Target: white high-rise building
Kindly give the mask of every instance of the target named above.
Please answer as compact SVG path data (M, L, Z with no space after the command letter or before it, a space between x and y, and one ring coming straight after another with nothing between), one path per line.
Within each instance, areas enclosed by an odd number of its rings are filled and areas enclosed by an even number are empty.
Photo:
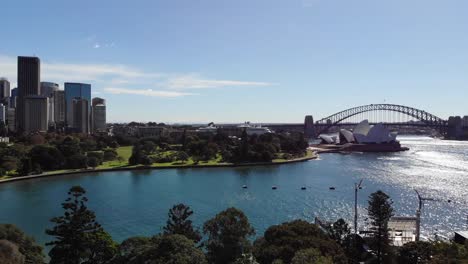
M0 104L0 122L6 123L6 107L2 104Z
M93 132L102 132L106 131L106 110L105 99L96 97L92 99L91 121L92 129Z
M48 124L49 126L54 125L55 121L54 101L53 98L48 98L47 102L48 108Z

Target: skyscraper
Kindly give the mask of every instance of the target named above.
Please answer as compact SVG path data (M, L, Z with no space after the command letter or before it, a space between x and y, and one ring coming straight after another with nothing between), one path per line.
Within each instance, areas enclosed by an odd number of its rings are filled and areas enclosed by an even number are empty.
M9 103L11 109L12 108L16 108L17 104L17 98L18 92L18 88L14 88L11 90L10 105Z
M0 123L6 123L6 110L7 108L2 104L0 104Z
M56 83L50 82L41 82L40 85L40 95L48 98L48 122L49 126L53 126L55 123L55 106L53 98L54 92L58 90L60 86Z
M48 98L43 96L35 96L29 95L31 96L26 97L24 101L25 121L26 119L24 130L26 132L33 132L37 131L44 132L48 130Z
M0 99L7 98L5 97L10 97L10 82L5 78L0 78Z
M25 101L28 96L35 96L39 95L40 83L40 62L39 58L35 57L27 57L19 56L18 59L17 78L18 76L18 92L16 118L17 125L16 127L17 131L24 132L26 129L26 124L29 127L34 127L27 123L34 121L26 119L25 108ZM34 116L28 116L32 118Z
M106 130L106 110L105 99L99 98L97 97L92 99L92 119L91 117L92 123L92 128L93 132L102 132Z
M14 108L8 108L7 113L7 117L6 115L8 126L8 130L11 132L16 132L16 121L15 123L16 117L16 109Z
M57 83L49 82L41 82L40 85L40 95L43 96L50 98L53 96L54 91L56 91L59 89L59 85Z
M88 134L89 132L89 101L83 98L76 97L72 101L73 123L73 128L76 132Z
M61 127L63 127L65 123L66 119L66 114L65 95L65 91L61 90L56 90L58 91L54 91L53 99L54 109L54 119L57 125Z
M75 123L73 119L75 115L74 116L73 109L73 100L77 98L81 98L87 100L88 104L88 114L90 113L91 91L91 85L82 83L65 83L65 94L66 116L66 122L69 127L73 128ZM88 119L89 121L89 116Z

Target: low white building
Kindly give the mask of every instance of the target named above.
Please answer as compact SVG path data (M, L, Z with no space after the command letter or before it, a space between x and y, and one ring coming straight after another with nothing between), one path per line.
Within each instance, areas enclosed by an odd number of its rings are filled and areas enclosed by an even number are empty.
M388 223L389 237L391 242L393 246L402 246L407 243L416 241L417 221L416 217L395 216L390 219Z

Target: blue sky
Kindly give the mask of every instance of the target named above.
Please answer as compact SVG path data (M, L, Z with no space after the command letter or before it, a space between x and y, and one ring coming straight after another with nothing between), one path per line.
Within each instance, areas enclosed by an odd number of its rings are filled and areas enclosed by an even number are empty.
M108 121L206 122L302 122L305 114L312 114L316 119L358 105L384 102L407 105L426 110L441 117L468 114L468 1L400 0L377 1L373 0L202 0L68 1L2 0L1 24L0 74L16 84L16 55L35 55L41 58L42 81L58 82L62 88L65 81L91 82L94 95L107 98Z

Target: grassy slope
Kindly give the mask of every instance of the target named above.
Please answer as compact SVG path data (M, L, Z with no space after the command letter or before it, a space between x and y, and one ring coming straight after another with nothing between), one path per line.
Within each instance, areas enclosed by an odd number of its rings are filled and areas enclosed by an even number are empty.
M105 162L101 165L96 168L97 170L102 169L106 169L124 167L132 168L133 167L139 167L143 165L129 166L128 161L132 153L132 146L123 146L116 149L117 153L120 158L117 160ZM188 166L199 165L203 166L210 165L229 165L229 163L222 162L222 158L220 154L217 154L216 158L208 161L199 161L197 165L191 157L187 161L183 162L154 163L149 167L168 167L175 166L173 167ZM44 174L57 174L71 172L81 171L81 169L65 169L61 170L51 171L44 172ZM314 157L314 153L309 150L304 158L310 158ZM271 162L275 163L279 163L289 161L285 159L275 159ZM0 177L0 179L6 179L11 177L5 176L4 177ZM168 150L167 153L163 153L163 155L172 153Z
M119 160L109 161L105 162L101 165L96 168L100 169L103 169L121 167L128 166L128 160L130 157L132 153L132 146L123 146L116 149L117 153L120 158Z

